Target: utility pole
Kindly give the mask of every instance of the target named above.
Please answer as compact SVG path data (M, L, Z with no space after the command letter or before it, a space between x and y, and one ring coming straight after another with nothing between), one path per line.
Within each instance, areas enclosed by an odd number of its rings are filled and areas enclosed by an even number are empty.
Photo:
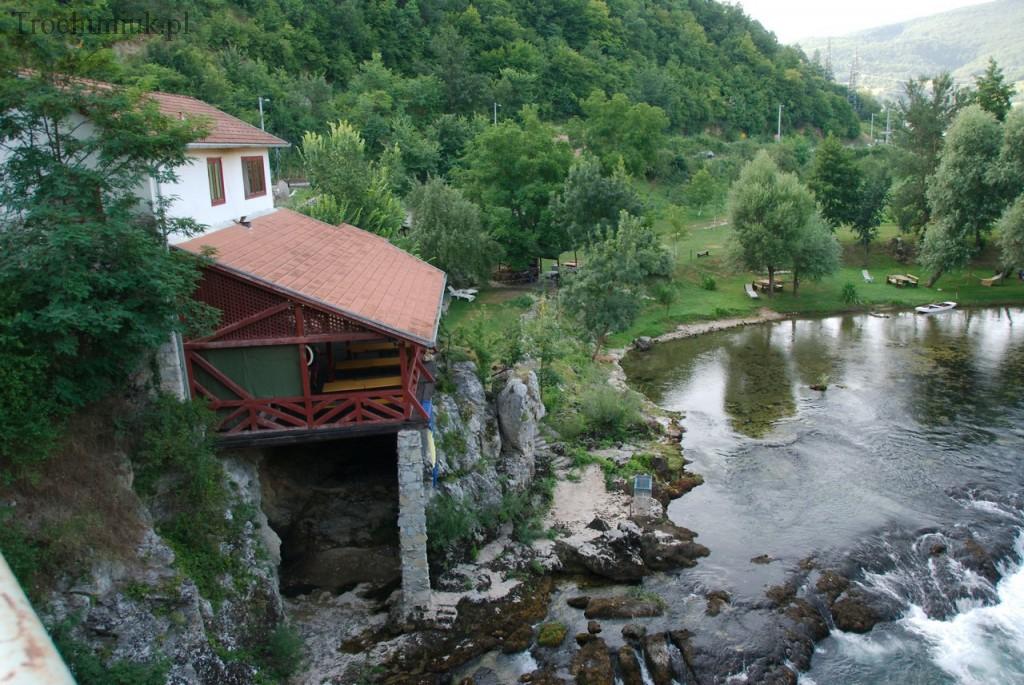
M778 107L778 113L777 136L777 142L781 143L781 121L783 105L781 103Z
M874 126L875 114L873 111L871 114L870 135L870 139L873 146L875 141L874 132Z
M891 110L887 106L886 111L886 122L885 143L887 146L890 142L891 131L890 118Z
M265 131L264 118L264 108L263 106L264 102L270 102L270 98L265 98L262 96L258 96L258 102L260 118L260 128Z
M493 102L493 123L496 127L497 123L497 111L500 106L497 102Z

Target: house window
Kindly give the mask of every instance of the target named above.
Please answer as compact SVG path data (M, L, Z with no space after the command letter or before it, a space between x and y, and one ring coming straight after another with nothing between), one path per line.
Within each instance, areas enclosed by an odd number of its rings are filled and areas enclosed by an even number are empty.
M261 196L266 194L266 184L264 172L264 163L262 155L252 157L242 157L243 180L246 199Z
M207 166L209 187L211 202L211 206L222 205L226 200L225 195L223 173L221 158L207 158Z

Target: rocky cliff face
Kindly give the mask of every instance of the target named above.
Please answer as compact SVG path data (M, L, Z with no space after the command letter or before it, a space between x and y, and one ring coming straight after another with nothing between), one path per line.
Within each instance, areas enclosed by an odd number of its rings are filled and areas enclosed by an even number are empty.
M437 416L438 437L436 441L439 470L439 487L432 493L448 495L484 509L499 506L505 492L521 491L530 486L536 471L536 460L539 443L540 420L545 414L536 375L530 368L522 367L512 370L493 401L489 400L472 362L459 362L451 365L450 374L454 387L451 393L435 395L434 405Z
M158 521L131 489L131 466L125 458L118 485L125 490L125 497L135 501L133 521L125 521L126 530L137 526L143 533L132 554L123 559L98 561L83 579L62 581L51 595L46 617L51 625L69 624L71 637L112 660L136 662L170 661L167 682L174 685L247 685L258 681L257 665L229 657L230 652L261 644L284 617L274 557L277 540L261 512L245 523L237 547L223 552L234 554L246 572L243 577L223 580L231 589L217 605L202 597L195 583L176 566L175 553L154 529ZM260 512L260 490L255 464L245 460L224 459L225 476L233 485L236 499L223 515L231 517L241 504L245 510Z

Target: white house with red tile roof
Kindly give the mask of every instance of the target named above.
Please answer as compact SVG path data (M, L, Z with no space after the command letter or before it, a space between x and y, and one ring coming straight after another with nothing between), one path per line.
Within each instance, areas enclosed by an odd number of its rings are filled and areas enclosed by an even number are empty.
M179 119L196 119L204 121L209 128L207 136L188 145L190 163L176 169L178 180L173 183L159 183L151 178L141 194L145 200L154 203L161 198L170 198L169 215L175 217L189 217L213 230L232 225L238 220L255 218L274 209L269 160L269 148L289 147L287 142L197 99L181 95L155 92L149 94L164 115ZM186 240L187 236L172 234L168 239L172 244Z

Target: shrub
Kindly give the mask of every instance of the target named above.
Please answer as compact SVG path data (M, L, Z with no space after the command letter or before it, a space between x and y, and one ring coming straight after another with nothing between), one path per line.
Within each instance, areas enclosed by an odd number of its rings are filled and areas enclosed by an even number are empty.
M15 576L28 594L34 586L36 576L46 562L44 549L36 542L28 537L13 515L13 509L4 506L0 511L0 550Z
M140 418L141 441L133 459L136 475L135 488L143 498L153 498L160 490L168 513L157 522L156 529L174 550L178 566L193 580L204 597L218 605L229 593L223 582L228 576L237 582L248 573L241 561L229 552L222 551L222 546L233 547L255 512L233 505L225 484L225 476L213 442L215 415L200 402L183 403L170 396L160 396Z
M78 685L164 685L169 667L169 661L163 657L152 661L139 663L122 660L112 660L105 664L97 654L87 645L75 639L71 634L73 624L68 620L51 629L51 635L57 648L75 679Z
M709 291L713 291L717 289L717 284L715 280L712 276L708 274L704 274L701 278L700 287L705 290Z
M277 626L263 645L258 656L261 664L276 681L284 682L302 666L305 658L303 640L294 628L287 624L282 623Z
M587 432L594 437L623 438L642 429L644 425L638 398L631 393L624 393L605 383L598 383L585 389L580 397L580 411L587 425Z
M852 306L859 304L861 300L854 284L848 282L842 287L841 298L844 304Z
M433 552L442 554L457 543L467 540L481 529L481 523L476 513L461 500L447 495L440 495L433 498L428 506L426 514L428 535L428 547Z

